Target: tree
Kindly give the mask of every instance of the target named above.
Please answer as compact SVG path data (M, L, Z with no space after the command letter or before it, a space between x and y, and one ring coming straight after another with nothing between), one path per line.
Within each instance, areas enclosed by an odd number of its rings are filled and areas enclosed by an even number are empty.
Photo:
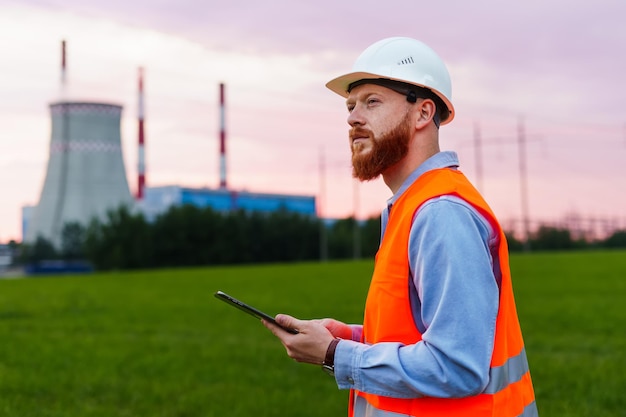
M545 226L541 226L535 234L534 238L531 241L531 247L536 250L570 250L580 246L579 243L572 240L570 231L566 229L562 229Z
M180 266L203 265L214 263L220 258L225 241L229 239L228 235L223 235L221 224L223 220L221 215L210 208L200 208L190 205L174 206L158 217L152 225L154 241L155 262L157 266Z
M352 217L344 219L337 220L330 229L328 237L329 257L331 259L348 259L353 257L354 235L355 219Z
M361 240L362 256L365 258L373 258L377 253L380 243L381 227L380 220L381 222L380 215L376 217L373 217L366 220L361 227L361 234L360 232Z
M53 260L58 258L58 254L53 244L43 236L39 235L33 244L29 245L22 245L22 251L20 257L20 261L24 263L29 263L36 264L45 260Z
M107 222L94 220L87 229L85 240L85 253L96 269L126 269L145 268L153 265L153 260L151 228L142 214L134 214L124 205L115 210L109 211L107 215Z
M85 249L84 251L85 244L86 230L79 222L69 222L64 225L61 236L61 254L62 258L68 261L83 259L85 255Z
M519 252L524 250L524 246L523 242L522 242L516 238L513 232L510 232L504 231L507 242L509 251L512 252Z
M12 258L11 265L15 265L20 262L21 253L22 249L22 245L12 239L12 240L9 241L8 245L11 255Z
M626 230L618 230L613 233L610 237L605 240L603 246L610 248L626 248Z

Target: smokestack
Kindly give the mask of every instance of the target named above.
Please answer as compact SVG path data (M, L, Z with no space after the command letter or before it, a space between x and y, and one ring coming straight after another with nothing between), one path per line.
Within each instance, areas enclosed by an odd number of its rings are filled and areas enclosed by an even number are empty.
M227 188L226 173L226 158L225 141L226 137L225 126L225 87L224 83L220 83L220 188Z
M141 66L138 71L138 184L136 198L139 202L144 198L145 179L145 170L144 131L144 99L143 76L143 69Z
M107 212L118 208L122 205L131 206L133 201L126 175L122 152L120 127L121 123L122 106L100 102L72 101L63 98L49 106L51 118L51 129L48 164L45 179L38 203L34 210L24 237L24 243L34 243L40 235L52 243L56 248L60 248L63 240L62 232L67 223L75 222L87 227L94 218L101 220L107 219ZM61 64L61 81L63 87L66 77L66 43L63 39L61 45L62 49Z
M66 84L66 41L62 39L61 46L62 51L61 64L61 89L62 93L64 93Z

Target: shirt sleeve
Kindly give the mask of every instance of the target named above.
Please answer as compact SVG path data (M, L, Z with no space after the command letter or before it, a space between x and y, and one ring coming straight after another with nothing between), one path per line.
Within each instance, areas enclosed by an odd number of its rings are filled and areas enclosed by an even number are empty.
M422 340L413 346L387 342L368 345L347 340L339 342L335 355L335 375L339 388L354 388L364 392L398 398L412 398L426 396L453 398L474 395L482 391L488 382L489 368L493 347L499 295L499 290L493 267L492 252L494 237L491 228L484 218L466 203L455 197L444 196L434 199L424 204L416 215L410 234L409 254L414 286L417 296L413 312L416 323L421 323Z
M363 326L361 325L352 324L350 325L349 325L352 331L352 333L351 340L359 342L360 340L361 342Z

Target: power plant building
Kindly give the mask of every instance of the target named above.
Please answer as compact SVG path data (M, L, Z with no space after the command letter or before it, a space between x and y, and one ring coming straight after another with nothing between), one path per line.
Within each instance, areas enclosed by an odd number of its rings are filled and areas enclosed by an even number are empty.
M173 206L190 205L201 208L209 207L218 212L225 212L241 210L249 212L269 213L282 210L306 216L316 216L316 201L314 196L277 194L230 190L223 188L216 189L200 188L190 188L174 185L158 187L146 187L143 201L141 205L145 217L150 221Z
M121 141L121 126L122 106L108 103L64 99L50 104L51 130L48 165L38 205L22 207L22 237L24 243L33 244L40 235L58 248L62 245L62 231L67 223L78 223L85 227L94 219L106 221L107 212L126 205L131 211L143 213L147 220L151 221L174 206L189 204L198 207L209 207L219 212L239 210L268 213L283 210L308 216L316 216L316 202L314 196L304 196L236 191L227 189L226 171L225 85L219 84L220 95L220 157L219 162L220 180L219 189L193 188L176 185L147 187L144 154L144 96L143 69L139 68L138 84L138 178L136 199L131 195L123 159ZM62 57L61 74L63 89L66 81L66 43L62 40Z

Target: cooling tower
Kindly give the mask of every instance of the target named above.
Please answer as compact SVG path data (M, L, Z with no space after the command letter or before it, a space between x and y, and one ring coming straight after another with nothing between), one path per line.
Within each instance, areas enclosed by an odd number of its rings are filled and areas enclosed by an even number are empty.
M60 249L62 229L67 222L78 222L86 226L94 217L105 219L107 210L115 209L122 205L132 206L133 202L126 176L122 152L120 126L122 107L118 105L93 102L78 102L62 101L50 105L52 126L47 171L39 202L35 210L24 241L33 243L40 234Z

